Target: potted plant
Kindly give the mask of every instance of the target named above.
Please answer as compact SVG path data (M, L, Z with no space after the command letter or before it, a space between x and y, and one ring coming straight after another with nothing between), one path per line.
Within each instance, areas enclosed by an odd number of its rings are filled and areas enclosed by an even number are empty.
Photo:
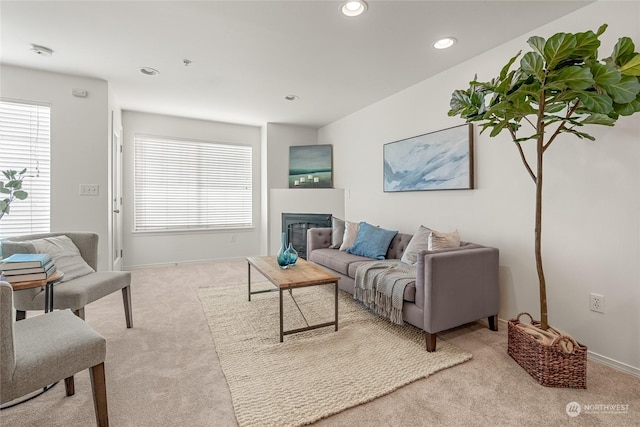
M25 200L29 194L22 189L22 183L27 169L26 168L19 172L10 169L2 172L7 181L0 180L0 192L3 198L0 201L0 219L5 215L10 213L10 204L17 199L20 200Z
M608 27L605 23L596 32L558 33L547 39L535 36L528 39L528 44L532 50L523 55L516 67L512 68L522 52L511 58L496 77L487 82L471 81L468 89L454 91L451 98L449 116L461 116L468 122L482 123L482 131L489 129L491 137L507 131L519 153L525 169L535 185L535 257L539 284L540 306L540 322L533 322L539 333L529 331L534 338L553 336L553 329L548 324L546 286L541 250L542 218L543 167L544 156L549 148L561 135L570 134L582 139L596 140L582 129L588 125L613 126L620 116L629 116L640 111L640 55L629 37L619 38L610 57L598 60L599 38ZM512 337L512 322L509 322L509 353L532 375L531 369L547 369L543 367L528 368L524 365L538 358L540 349L515 349L516 336ZM522 146L526 143L535 144L535 159L528 159ZM551 380L546 385L582 387L582 384ZM529 352L528 361L518 360L517 351ZM519 321L515 318L513 324L520 327ZM530 345L540 345L539 340ZM584 365L586 370L586 350Z

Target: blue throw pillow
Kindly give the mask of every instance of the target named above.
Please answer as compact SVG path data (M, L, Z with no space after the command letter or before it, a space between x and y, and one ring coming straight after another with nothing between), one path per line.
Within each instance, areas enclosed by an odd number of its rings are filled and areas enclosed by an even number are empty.
M397 233L397 231L388 230L371 225L365 222L360 222L359 229L355 242L346 252L353 254L381 260L384 260L391 241Z

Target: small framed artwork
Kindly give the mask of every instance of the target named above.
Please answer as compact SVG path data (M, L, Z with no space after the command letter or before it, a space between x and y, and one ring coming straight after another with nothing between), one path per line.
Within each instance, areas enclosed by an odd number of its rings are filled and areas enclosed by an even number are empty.
M307 145L303 146L293 146L289 147L289 188L332 188L333 184L332 175L332 145Z
M429 190L451 190L474 189L473 150L473 124L466 124L398 141L385 144L383 148L383 174L384 178L383 187L384 192L424 191Z

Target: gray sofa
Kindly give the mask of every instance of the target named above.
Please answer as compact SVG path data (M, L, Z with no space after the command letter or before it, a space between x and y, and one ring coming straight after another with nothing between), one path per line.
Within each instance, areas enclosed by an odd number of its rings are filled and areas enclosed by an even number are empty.
M403 321L424 330L425 334L427 351L436 351L436 333L488 317L490 330L498 331L497 316L499 309L499 294L498 281L499 251L495 248L464 242L459 248L436 251L421 251L418 256L416 281L405 287L403 309ZM308 260L339 276L339 288L351 294L354 292L356 270L360 264L375 260L330 248L332 237L332 228L312 228L307 231L307 248ZM386 255L386 259L400 259L411 239L412 235L399 233L393 238Z

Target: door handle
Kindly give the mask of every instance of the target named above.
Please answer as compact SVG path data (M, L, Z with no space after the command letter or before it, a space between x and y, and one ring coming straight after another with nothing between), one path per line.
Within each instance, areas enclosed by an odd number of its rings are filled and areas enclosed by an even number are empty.
M116 209L112 211L117 214L121 212L120 211L119 209Z

